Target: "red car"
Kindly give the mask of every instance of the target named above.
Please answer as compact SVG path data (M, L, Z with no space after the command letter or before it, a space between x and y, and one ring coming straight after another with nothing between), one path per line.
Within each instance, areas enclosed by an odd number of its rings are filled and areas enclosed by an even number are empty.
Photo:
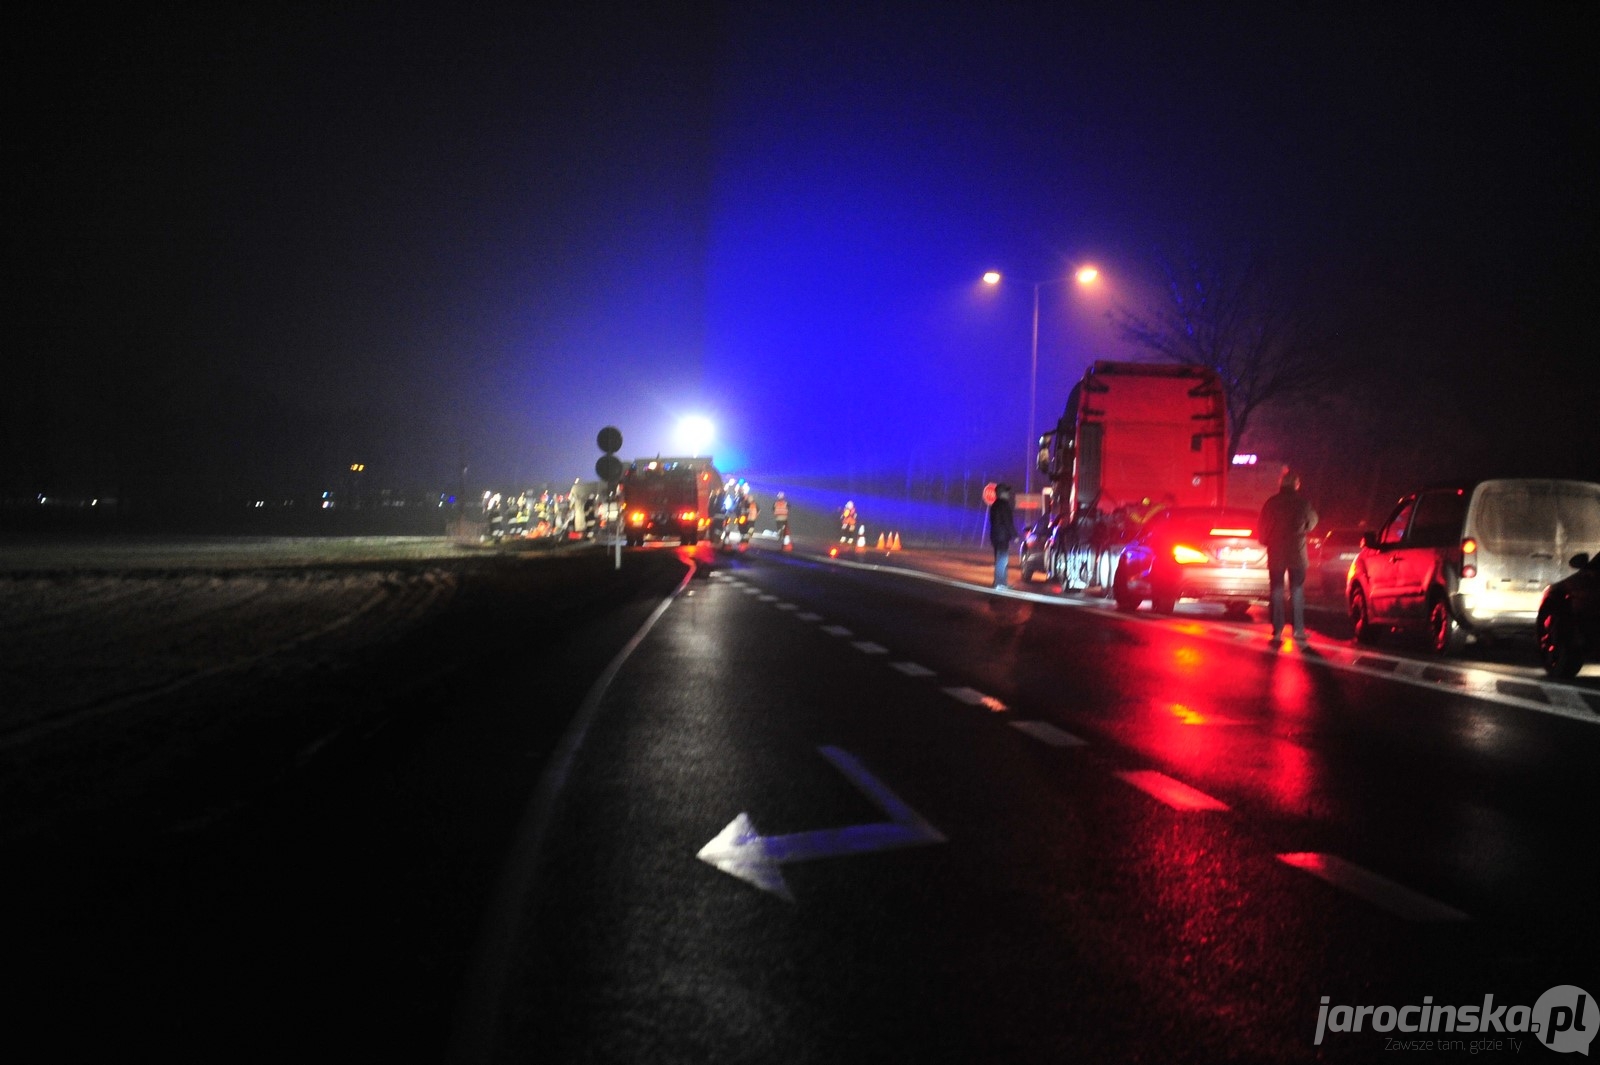
M1135 610L1147 598L1157 612L1170 613L1181 598L1224 602L1230 613L1244 614L1252 602L1266 602L1269 592L1266 548L1256 541L1257 511L1237 508L1178 508L1164 511L1148 522L1121 554L1113 582L1113 595L1120 609Z

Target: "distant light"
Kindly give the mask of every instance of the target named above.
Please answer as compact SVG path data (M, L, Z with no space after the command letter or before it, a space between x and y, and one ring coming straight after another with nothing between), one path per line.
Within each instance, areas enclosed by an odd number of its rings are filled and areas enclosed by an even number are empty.
M1076 276L1077 281L1082 284L1090 284L1097 280L1098 276L1098 270L1093 266L1084 266L1077 271Z
M996 285L1001 281L1002 277L1001 273L997 271L992 270L985 272L982 276L983 282L990 285Z
M714 437L714 427L708 418L696 414L679 419L676 434L677 445L687 454L698 456L707 450Z
M1240 466L1253 465L1257 464L1258 456L1252 453L1241 453L1234 456L1231 464Z

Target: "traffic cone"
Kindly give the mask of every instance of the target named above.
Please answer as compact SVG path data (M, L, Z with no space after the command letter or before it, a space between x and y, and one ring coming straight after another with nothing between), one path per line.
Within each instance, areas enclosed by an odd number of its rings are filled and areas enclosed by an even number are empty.
M890 543L890 550L900 550L902 546L900 537L897 531L891 534Z
M884 533L880 532L876 545L876 549L881 551L886 549L886 537Z

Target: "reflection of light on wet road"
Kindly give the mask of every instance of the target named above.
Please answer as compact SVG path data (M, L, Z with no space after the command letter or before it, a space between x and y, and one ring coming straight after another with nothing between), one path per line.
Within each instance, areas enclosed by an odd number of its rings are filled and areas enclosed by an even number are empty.
M1276 710L1287 711L1297 715L1305 715L1313 709L1314 699L1310 675L1302 663L1289 661L1276 661L1272 670L1271 683L1272 707Z
M1318 763L1314 754L1304 746L1284 741L1270 741L1262 781L1265 791L1279 808L1291 813L1308 814L1309 799L1317 782Z
M1191 673L1199 669L1203 662L1203 656L1199 650L1191 646L1182 646L1175 650L1173 656L1175 664L1185 673Z
M1171 706L1170 713L1185 725L1202 725L1208 723L1205 716L1180 703L1176 703Z

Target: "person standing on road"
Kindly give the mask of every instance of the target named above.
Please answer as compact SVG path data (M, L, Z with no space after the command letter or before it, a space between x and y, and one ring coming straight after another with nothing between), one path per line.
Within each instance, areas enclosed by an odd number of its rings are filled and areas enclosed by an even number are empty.
M840 541L848 543L856 539L859 517L853 502L848 500L840 514Z
M1007 574L1010 545L1018 536L1015 520L1013 489L1009 484L998 484L995 499L990 506L988 515L989 535L994 552L994 588L1004 588L1008 586Z
M787 549L791 546L789 524L789 505L784 492L780 491L776 495L773 504L773 515L782 548Z
M1299 643L1307 640L1304 618L1304 585L1309 565L1307 535L1316 525L1318 518L1310 503L1299 494L1300 478L1286 469L1280 481L1280 490L1263 504L1258 523L1257 540L1267 548L1272 642L1281 642L1285 619L1284 598L1286 577L1292 612L1293 638Z

